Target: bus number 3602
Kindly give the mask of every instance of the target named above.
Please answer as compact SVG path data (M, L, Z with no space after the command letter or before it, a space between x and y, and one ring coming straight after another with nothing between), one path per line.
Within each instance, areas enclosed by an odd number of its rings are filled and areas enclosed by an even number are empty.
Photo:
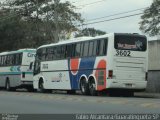
M130 54L132 53L130 51L120 50L116 50L116 56L132 56Z

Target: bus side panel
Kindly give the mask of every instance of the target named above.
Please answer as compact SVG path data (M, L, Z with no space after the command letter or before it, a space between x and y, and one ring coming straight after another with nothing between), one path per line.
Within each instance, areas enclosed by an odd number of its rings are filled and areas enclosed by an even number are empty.
M16 75L0 75L0 87L5 87L6 83L6 80L9 80L10 84L10 87L18 87L21 83L21 75L20 74L18 75L14 74Z
M69 59L68 62L68 66L70 79L71 81L70 80L71 84L71 88L74 89L79 89L79 81L82 75L84 75L88 77L93 73L94 66L96 57L91 57L87 58L83 58L79 59L80 58L74 59Z
M21 85L21 75L20 74L18 75L9 75L7 76L9 79L11 88L12 87L17 87Z
M0 74L0 87L5 87L6 77L4 75Z
M28 65L29 67L31 61L32 63L35 59L35 54L37 53L33 52L23 52L22 65Z
M107 66L107 61L105 57L97 57L96 62L94 68L95 68L94 73L96 79L97 87L96 89L99 91L107 89L106 88L106 84L107 80L106 82L107 70L106 72Z
M56 61L51 61L41 62L41 74L39 75L34 76L35 79L39 78L38 79L38 81L36 80L34 82L34 88L38 88L38 83L40 78L42 77L44 81L44 88L49 89L66 89L70 90L71 89L70 80L68 69L68 65L66 64L68 64L67 60L58 60Z
M21 66L21 80L24 81L33 81L33 71L29 69L29 65L25 65L27 66Z
M34 68L30 69L30 63L34 61L35 57L35 52L31 51L32 52L24 52L23 54L22 65L21 70L22 74L21 79L23 81L33 82L33 69Z
M10 66L6 67L1 67L0 70L1 71L0 74L0 82L1 80L0 85L1 87L5 87L6 81L7 80L9 80L11 88L12 87L16 87L20 85L21 83L21 77L20 66Z
M68 75L68 71L58 71L56 72L43 72L42 75L44 78L44 88L49 89L60 89L69 90L71 89L70 84L69 76Z

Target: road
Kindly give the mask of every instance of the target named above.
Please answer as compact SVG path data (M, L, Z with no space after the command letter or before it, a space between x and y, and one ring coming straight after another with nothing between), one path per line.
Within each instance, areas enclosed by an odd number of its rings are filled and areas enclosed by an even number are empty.
M22 91L20 92L14 92L0 91L0 113L4 113L27 114L57 114L83 113L135 113L160 113L160 99L152 98L147 98L133 97L129 98L125 97L118 97L98 96L94 97L92 96L74 95L70 95L62 93L43 94L41 93L31 93Z

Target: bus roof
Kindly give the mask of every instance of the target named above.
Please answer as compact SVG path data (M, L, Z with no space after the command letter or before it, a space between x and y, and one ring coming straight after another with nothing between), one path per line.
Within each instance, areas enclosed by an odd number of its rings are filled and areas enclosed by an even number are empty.
M67 40L61 41L57 42L59 43L55 43L44 45L43 45L37 48L38 49L46 47L50 47L53 46L66 44L70 43L74 43L84 41L98 39L108 37L114 34L115 33L109 33L111 34L100 35L102 36L90 37L80 37Z
M27 48L25 49L21 49L14 51L9 51L0 53L0 55L4 55L17 53L26 52L36 52L36 49L31 49Z

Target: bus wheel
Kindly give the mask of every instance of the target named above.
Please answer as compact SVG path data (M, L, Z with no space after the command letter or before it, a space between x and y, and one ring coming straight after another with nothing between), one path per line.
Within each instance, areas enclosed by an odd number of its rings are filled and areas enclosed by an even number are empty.
M45 91L44 87L43 83L44 85L43 81L40 81L39 84L39 89L37 90L41 93L44 93Z
M35 92L37 90L33 89L35 88L29 87L27 89L28 92Z
M87 83L85 79L83 79L82 81L81 79L80 85L80 89L82 94L85 95L89 95L89 88Z
M97 94L95 82L92 80L89 82L89 89L90 93L92 96L96 96Z
M12 90L11 89L9 80L7 80L5 85L5 89L8 91Z
M54 91L52 89L48 89L43 91L46 93L52 93Z
M67 94L75 94L77 92L74 90L67 90Z
M129 91L125 91L122 95L122 96L127 97L133 97L134 96L134 92Z

